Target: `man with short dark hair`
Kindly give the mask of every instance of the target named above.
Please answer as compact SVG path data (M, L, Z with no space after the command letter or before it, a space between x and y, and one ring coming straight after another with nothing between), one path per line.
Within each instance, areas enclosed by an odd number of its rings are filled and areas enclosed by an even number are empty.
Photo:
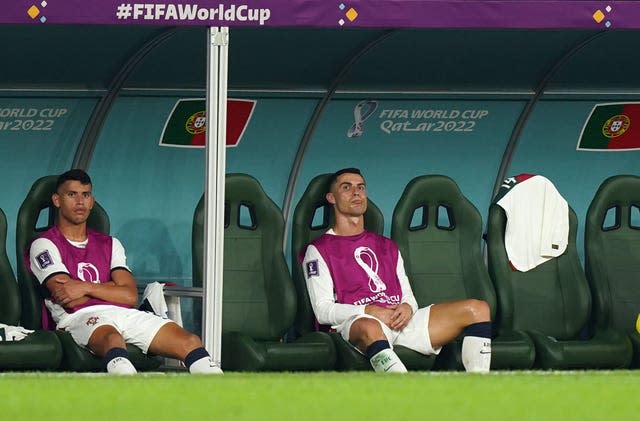
M199 337L186 331L174 322L134 308L138 298L136 282L126 263L124 248L116 238L94 231L87 227L87 220L95 202L92 192L92 183L90 178L83 170L73 169L59 176L52 198L53 205L58 209L58 217L55 225L31 243L29 255L29 267L45 290L45 304L58 328L68 331L77 343L103 358L108 372L114 374L132 374L137 372L127 356L126 343L134 344L144 352L183 360L191 373L221 373L221 369L212 362Z
M357 168L345 168L332 175L326 199L334 208L335 224L329 231L310 243L303 251L303 269L313 309L319 323L331 326L368 359L376 372L407 372L405 367L393 350L393 345L402 345L425 355L438 354L443 346L463 333L462 358L466 371L489 372L491 356L491 326L489 305L484 301L471 299L439 303L419 309L405 272L402 257L395 242L383 236L364 230L364 217L367 207L366 183L361 173Z

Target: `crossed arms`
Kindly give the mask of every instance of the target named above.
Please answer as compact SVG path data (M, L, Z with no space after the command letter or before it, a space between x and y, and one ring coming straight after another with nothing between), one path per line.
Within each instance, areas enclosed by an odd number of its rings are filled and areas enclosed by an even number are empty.
M106 301L131 307L135 306L137 302L137 288L135 279L130 272L122 268L117 268L111 272L111 281L104 283L98 283L86 282L71 278L67 273L61 273L55 274L46 281L46 286L56 303L66 308L72 308L82 304L92 298L100 299Z

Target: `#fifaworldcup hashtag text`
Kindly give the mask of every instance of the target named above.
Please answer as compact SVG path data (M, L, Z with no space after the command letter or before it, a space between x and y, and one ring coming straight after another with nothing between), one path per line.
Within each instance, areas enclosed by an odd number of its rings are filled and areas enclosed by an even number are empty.
M118 20L125 20L129 19L134 20L169 21L173 20L190 21L213 21L232 22L236 21L243 22L258 22L261 26L269 19L271 14L270 9L264 8L250 8L246 5L230 5L226 6L221 4L214 8L208 7L200 7L196 4L159 4L137 3L122 3L117 7L116 16Z

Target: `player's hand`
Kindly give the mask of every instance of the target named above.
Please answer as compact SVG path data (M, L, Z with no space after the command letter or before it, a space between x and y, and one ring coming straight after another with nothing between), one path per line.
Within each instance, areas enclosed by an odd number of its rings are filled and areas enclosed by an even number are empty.
M63 306L65 306L71 302L77 300L86 296L88 285L84 282L76 280L66 280L62 282L56 280L56 283L52 292L55 301Z
M389 325L393 330L400 331L406 327L411 319L413 315L413 311L410 305L406 303L399 304L401 305L394 306L393 313L391 316L391 322Z
M381 307L377 305L370 304L365 307L365 313L375 317L390 327L392 322L391 318L394 312L394 308L389 308Z

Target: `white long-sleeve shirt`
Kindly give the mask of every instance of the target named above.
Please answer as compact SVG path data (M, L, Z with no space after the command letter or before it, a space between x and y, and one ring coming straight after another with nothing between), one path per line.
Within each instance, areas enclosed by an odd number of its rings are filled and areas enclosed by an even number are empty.
M505 233L505 248L511 264L519 271L527 271L553 258L561 255L566 250L568 243L569 222L568 215L568 204L548 178L539 175L535 175L527 178L522 177L522 181L517 176L507 179L502 187L504 195L496 203L504 209L507 217Z

